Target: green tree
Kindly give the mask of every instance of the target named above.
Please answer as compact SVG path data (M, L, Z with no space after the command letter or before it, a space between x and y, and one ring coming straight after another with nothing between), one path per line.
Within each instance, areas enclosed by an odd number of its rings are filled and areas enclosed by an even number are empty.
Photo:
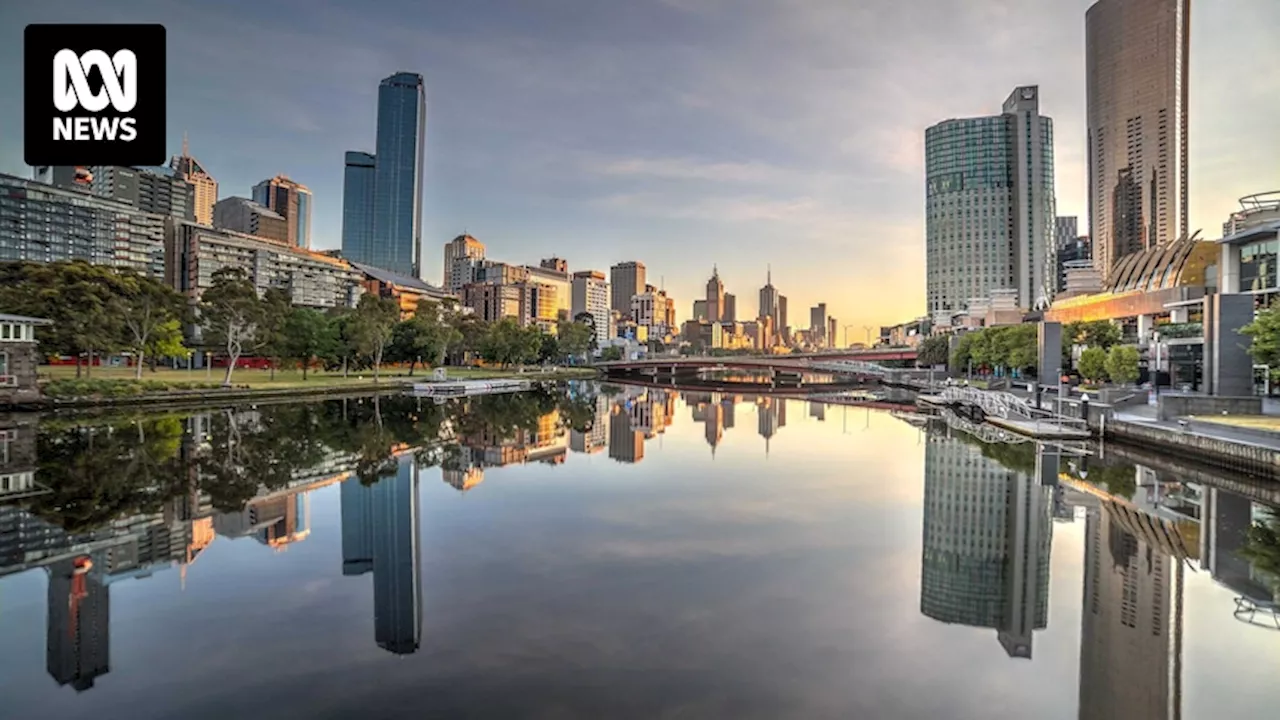
M1108 350L1121 341L1121 330L1119 326L1107 319L1097 321L1078 321L1065 324L1062 333L1064 357L1068 357L1074 346L1094 347Z
M162 338L168 349L173 349L173 328L178 328L177 346L181 347L180 318L186 309L186 302L183 296L168 286L156 281L129 273L121 278L123 294L116 305L120 313L120 319L123 331L123 346L134 354L135 364L135 379L141 379L143 364L148 352L158 348L159 333L166 332L168 337Z
M389 354L396 362L409 362L409 374L412 375L416 364L421 363L425 366L440 364L449 348L460 340L461 332L448 322L439 306L433 303L420 303L413 317L399 323L395 326L389 350Z
M1135 381L1139 376L1139 353L1135 347L1118 345L1111 348L1106 360L1106 371L1111 380L1119 384L1124 385Z
M917 364L923 367L931 367L947 363L950 352L950 342L947 336L934 336L926 339L922 342L918 351Z
M584 325L588 327L590 334L588 349L590 353L594 354L598 347L598 342L596 332L596 323L594 315L588 312L584 311L574 316L574 323Z
M232 267L225 267L213 273L211 286L203 292L199 307L200 319L205 341L225 354L228 362L223 382L223 387L230 387L234 369L242 353L257 347L259 330L262 324L264 309L254 286L243 269Z
M541 334L537 358L538 362L545 364L556 362L561 357L562 353L557 337L547 333Z
M623 360L623 352L621 348L616 346L611 346L604 349L601 354L601 360L607 362Z
M379 380L384 353L391 340L395 326L399 319L399 307L393 300L366 293L361 298L355 311L353 332L357 347L361 353L371 357L375 383Z
M293 309L291 297L287 290L273 287L266 290L262 297L262 320L258 335L260 351L270 360L270 378L274 380L275 369L280 362L289 356L290 341L285 330L286 324L291 317Z
M283 356L298 363L301 367L304 382L308 377L308 372L313 358L326 357L331 351L336 339L335 326L324 313L313 309L299 307L291 310L283 326L282 332L284 339Z
M1106 367L1108 357L1106 351L1099 347L1091 347L1085 349L1080 356L1077 369L1084 378L1093 381L1102 381L1108 379Z
M595 334L593 326L577 321L572 322L562 321L557 325L557 336L561 355L575 358L584 356L591 351L595 338Z
M174 318L158 326L151 334L146 349L147 356L151 358L153 371L155 359L187 357L190 355L190 351L184 343L184 336L181 320Z
M1239 551L1239 555L1250 563L1263 579L1272 587L1273 599L1280 599L1280 511L1268 509L1268 517L1254 523L1246 532L1244 545Z
M1252 322L1240 328L1238 332L1242 335L1249 337L1251 341L1248 351L1255 363L1272 367L1280 366L1280 310L1276 305L1257 312Z
M332 369L340 367L344 378L348 377L351 360L358 354L359 350L356 342L354 312L349 308L332 308L328 311L327 316L333 332L333 343L323 358L328 368Z

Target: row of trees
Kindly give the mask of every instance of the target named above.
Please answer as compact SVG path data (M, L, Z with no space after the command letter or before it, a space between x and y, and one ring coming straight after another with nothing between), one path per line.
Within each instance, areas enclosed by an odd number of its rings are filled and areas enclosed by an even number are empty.
M952 369L959 371L970 367L983 371L1005 370L1019 372L1034 368L1038 361L1038 326L1033 323L988 328L961 335L950 357ZM1096 380L1110 379L1120 383L1132 382L1138 378L1138 353L1135 348L1120 345L1122 337L1120 327L1108 321L1065 323L1062 334L1062 350L1064 361L1070 358L1074 347L1084 346L1078 369L1084 377ZM941 345L930 345L934 337L921 345L920 364L938 364L945 350Z
M240 268L224 268L215 272L198 305L191 307L184 296L161 282L126 271L76 261L47 264L0 263L0 311L51 319L54 325L40 330L39 337L43 353L73 356L78 370L91 375L95 356L128 351L134 358L138 379L145 363L189 355L191 346L202 348L226 358L224 385L230 385L237 362L247 354L269 358L273 377L276 366L301 367L305 379L314 363L346 373L353 368L371 368L376 379L384 362L408 363L410 375L418 365L429 366L476 357L504 366L537 362L556 362L588 354L596 342L592 327L582 320L559 322L555 336L534 327L522 327L512 318L489 324L451 308L424 302L412 318L401 320L398 306L390 299L364 294L356 308L336 308L326 311L294 306L287 291L273 287L260 296L248 275ZM184 338L184 329L199 325L200 340Z
M53 325L39 329L39 339L44 353L75 356L79 377L82 357L89 360L85 372L90 373L95 356L125 350L135 356L138 378L147 359L154 363L161 358L186 355L183 330L189 315L185 298L166 284L130 272L76 261L47 264L25 263L0 263L0 311L49 319Z

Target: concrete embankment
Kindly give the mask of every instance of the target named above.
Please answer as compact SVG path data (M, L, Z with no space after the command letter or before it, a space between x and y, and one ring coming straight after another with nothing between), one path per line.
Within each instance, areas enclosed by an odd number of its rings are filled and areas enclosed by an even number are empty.
M1149 449L1159 448L1172 456L1257 475L1280 477L1280 450L1272 446L1239 438L1231 438L1199 433L1190 427L1186 430L1170 428L1155 424L1108 419L1100 431L1105 438L1136 445Z

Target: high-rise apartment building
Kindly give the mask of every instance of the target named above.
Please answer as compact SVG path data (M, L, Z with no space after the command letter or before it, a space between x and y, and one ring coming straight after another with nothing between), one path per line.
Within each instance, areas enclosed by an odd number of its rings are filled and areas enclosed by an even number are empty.
M723 308L721 314L721 322L737 322L736 305L736 296L726 292L723 297Z
M1052 119L1040 115L1038 86L1016 88L1004 103L1002 115L942 121L926 130L926 218L927 308L931 316L948 316L966 310L970 299L988 298L992 290L1015 289L1019 308L1030 309L1052 301L1056 263L1053 258L1055 222Z
M365 275L343 260L293 246L283 241L272 241L229 230L170 220L163 225L163 277L169 285L186 295L193 304L211 284L213 273L230 266L243 269L260 294L271 288L286 290L295 305L317 308L354 307L365 288Z
M297 247L311 249L311 217L312 193L306 186L298 183L281 174L261 182L253 187L252 197L254 201L284 217L287 224L287 241Z
M777 316L775 331L785 344L790 342L790 336L788 322L788 314L787 310L788 304L786 296L778 295Z
M375 191L373 210L374 241L363 262L414 277L421 277L421 203L426 114L424 81L421 75L413 73L398 73L382 80L379 88L376 148Z
M593 270L577 271L573 274L571 312L573 319L585 312L592 317L597 343L602 346L611 337L610 328L611 313L610 302L610 286L603 273Z
M466 263L457 267L457 260L466 260L483 261L485 257L485 245L468 234L463 234L446 243L444 247L444 278L443 287L449 292L455 294L460 293L463 286L473 281L472 263Z
M281 215L248 198L238 197L229 197L215 202L212 225L216 228L224 229L291 244L287 219Z
M545 258L540 261L539 267L546 269L553 270L562 273L568 273L568 264L567 260L561 258L553 257L551 258Z
M47 263L68 260L83 260L92 264L132 269L142 275L157 279L163 278L165 270L165 216L146 212L125 203L97 196L83 190L71 190L0 173L0 261L24 261Z
M694 300L692 308L692 319L696 321L709 321L709 317L707 305L707 301L704 299Z
M1190 0L1099 0L1086 12L1086 79L1089 227L1095 267L1106 277L1122 255L1175 242L1188 235L1188 118L1190 18Z
M773 324L776 329L778 326L778 301L779 295L777 289L772 285L771 278L771 267L767 272L767 277L766 284L759 290L758 317L768 317L773 318Z
M526 275L528 282L545 286L540 292L540 308L538 318L554 321L562 318L572 320L572 280L569 273L541 266L525 266ZM551 302L549 316L545 304L548 300Z
M213 207L218 199L218 183L196 159L189 154L189 146L184 136L182 154L171 157L169 166L179 177L192 185L194 201L192 213L196 222L210 226L213 221Z
M646 272L645 265L638 261L626 261L611 266L610 275L611 297L610 308L625 317L629 317L631 306L631 298L636 294L644 290L646 283Z
M180 178L176 172L166 167L133 168L109 166L94 167L93 193L125 202L147 212L170 216L182 220L195 220L196 186Z
M838 320L832 316L827 319L826 342L827 347L834 348L839 346L838 337Z
M93 178L91 168L86 166L34 166L33 171L33 179L38 182L54 185L61 188L91 190Z
M674 302L666 296L665 292L649 286L645 292L633 296L631 314L636 325L648 328L648 334L650 338L660 337L669 332L676 332L677 328L671 311Z

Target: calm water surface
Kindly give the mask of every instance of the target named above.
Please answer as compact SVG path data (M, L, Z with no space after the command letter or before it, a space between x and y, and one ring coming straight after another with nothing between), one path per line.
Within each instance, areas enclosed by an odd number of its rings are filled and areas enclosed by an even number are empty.
M1275 717L1280 703L1280 621L1268 611L1236 611L1274 598L1280 554L1270 508L1280 500L1280 487L1190 470L1117 447L1090 456L1020 444L989 444L945 423L922 429L888 411L773 399L580 385L566 391L476 399L439 406L401 397L209 412L92 419L0 419L0 570L0 718L466 717L601 718L1167 718Z

